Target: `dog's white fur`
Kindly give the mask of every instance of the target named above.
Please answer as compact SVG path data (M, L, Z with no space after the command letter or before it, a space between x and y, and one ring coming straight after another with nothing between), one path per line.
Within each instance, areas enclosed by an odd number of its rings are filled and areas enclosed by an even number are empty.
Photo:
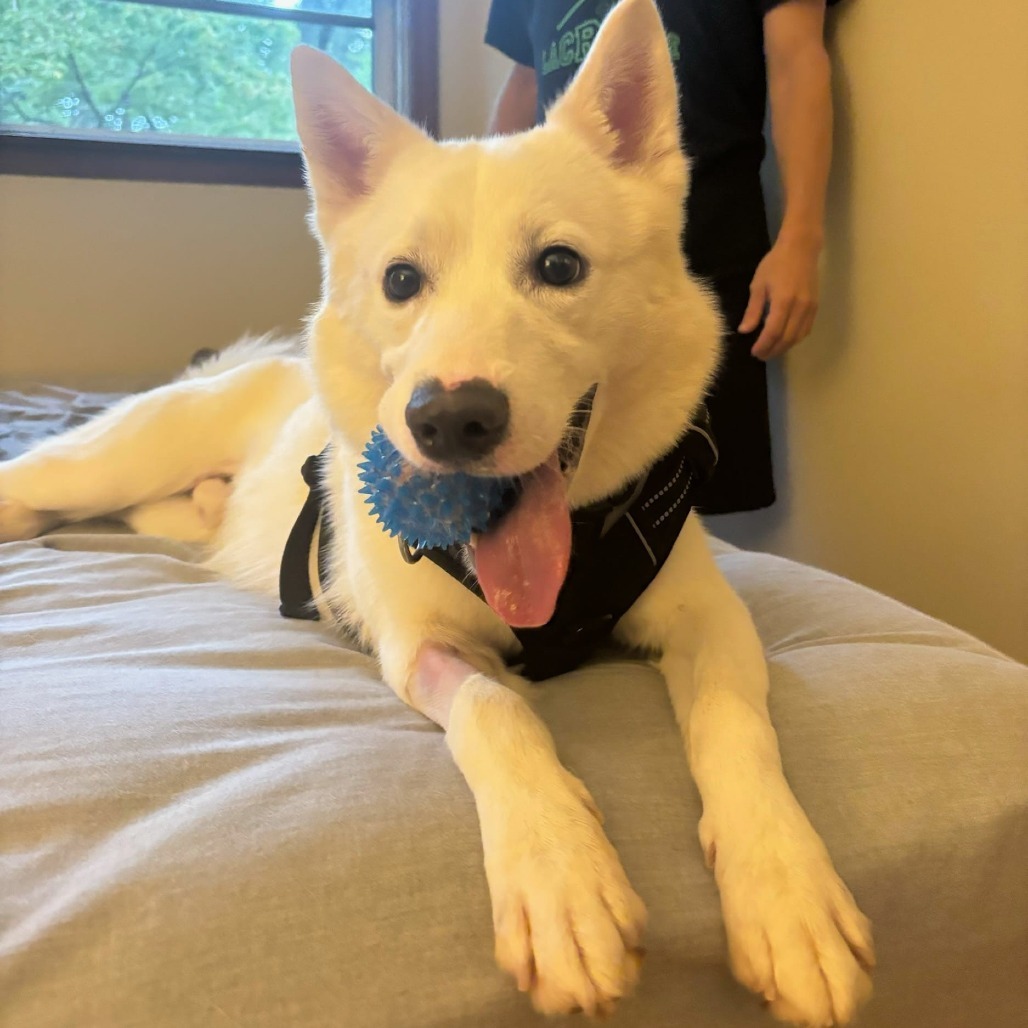
M676 88L658 14L651 0L625 0L609 17L572 86L539 128L519 136L440 146L367 93L325 55L303 49L294 56L295 97L313 197L312 225L323 246L323 293L306 348L262 340L241 344L168 386L126 400L95 420L0 466L0 539L29 537L59 522L119 511L138 530L211 541L210 564L243 585L275 594L282 546L306 492L297 471L306 456L334 443L328 491L335 534L332 583L319 604L358 630L379 657L384 678L399 696L437 721L478 805L499 960L543 1012L606 1011L635 983L645 914L583 784L561 765L548 732L501 663L516 648L511 632L489 608L427 561L408 567L355 492L355 462L374 425L380 423L412 462L424 465L404 422L404 407L419 380L485 378L509 395L513 424L492 465L495 473L524 473L546 460L561 438L575 400L596 381L600 385L584 454L569 489L573 507L611 494L668 450L687 423L715 367L720 325L710 298L684 268L679 247L687 166L680 152ZM749 614L713 563L700 522L691 517L662 573L617 627L618 639L654 654L666 679L704 807L699 839L719 884L733 970L779 1017L815 1026L846 1023L869 991L870 929L785 781L766 701L769 675ZM585 256L589 274L574 290L547 289L530 274L537 253L553 242L573 246ZM426 288L407 304L389 303L380 287L384 267L395 258L411 259L426 271Z

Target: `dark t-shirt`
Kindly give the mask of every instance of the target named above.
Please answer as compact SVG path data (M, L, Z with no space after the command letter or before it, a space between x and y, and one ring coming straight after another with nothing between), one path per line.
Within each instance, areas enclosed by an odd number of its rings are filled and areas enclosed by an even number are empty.
M716 276L751 273L769 246L759 169L765 150L763 131L766 101L766 79L762 21L765 13L786 0L658 0L678 80L686 152L692 157L692 177L684 246L695 273ZM565 87L585 57L604 17L613 6L612 0L492 0L485 41L519 63L536 69L539 92L537 120Z

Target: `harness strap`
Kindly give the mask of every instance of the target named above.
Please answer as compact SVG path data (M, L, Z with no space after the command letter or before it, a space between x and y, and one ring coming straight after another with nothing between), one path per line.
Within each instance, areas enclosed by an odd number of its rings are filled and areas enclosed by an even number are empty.
M522 647L520 674L534 682L574 670L610 639L616 625L646 590L665 564L692 508L699 488L712 476L718 454L704 413L671 450L640 480L629 486L630 493L572 512L572 559L553 617L543 627L513 630Z
M572 560L552 618L544 627L512 630L522 647L519 672L534 682L570 671L581 664L609 639L616 625L657 576L669 556L691 510L698 491L714 472L718 454L705 407L675 446L646 473L615 496L572 512ZM328 447L320 454L308 458L301 471L310 491L285 545L280 572L280 612L287 617L318 621L309 568L315 533L319 533L317 545L318 577L322 586L329 579L328 554L332 528L323 515L322 476L329 452ZM401 540L400 553L409 564L425 557L481 599L483 595L474 573L467 568L462 546L413 551Z
M318 537L317 554L317 568L319 583L325 585L329 577L328 552L332 534L331 525L323 514L324 507L322 492L323 470L328 460L330 445L319 454L308 457L301 469L301 474L309 489L308 495L291 530L284 548L280 568L279 581L280 613L285 617L307 620L321 620L314 602L310 569L312 544L316 533Z

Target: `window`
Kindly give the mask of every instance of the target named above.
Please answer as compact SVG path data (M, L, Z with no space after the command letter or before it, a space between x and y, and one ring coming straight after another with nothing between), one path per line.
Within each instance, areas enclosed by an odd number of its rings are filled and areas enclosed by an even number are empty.
M299 42L318 47L332 55L366 86L434 132L437 114L437 16L435 0L0 0L0 172L280 184L299 184L301 177L288 71L290 50Z

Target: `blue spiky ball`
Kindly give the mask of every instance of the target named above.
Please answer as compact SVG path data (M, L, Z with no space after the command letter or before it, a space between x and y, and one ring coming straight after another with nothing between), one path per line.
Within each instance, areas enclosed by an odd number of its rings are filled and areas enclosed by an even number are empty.
M444 548L469 541L473 532L481 532L510 507L516 495L517 481L511 478L488 478L461 473L433 474L419 471L406 461L379 425L374 429L362 455L364 459L358 466L358 477L362 484L360 491L377 519L391 536L399 536L412 548Z

